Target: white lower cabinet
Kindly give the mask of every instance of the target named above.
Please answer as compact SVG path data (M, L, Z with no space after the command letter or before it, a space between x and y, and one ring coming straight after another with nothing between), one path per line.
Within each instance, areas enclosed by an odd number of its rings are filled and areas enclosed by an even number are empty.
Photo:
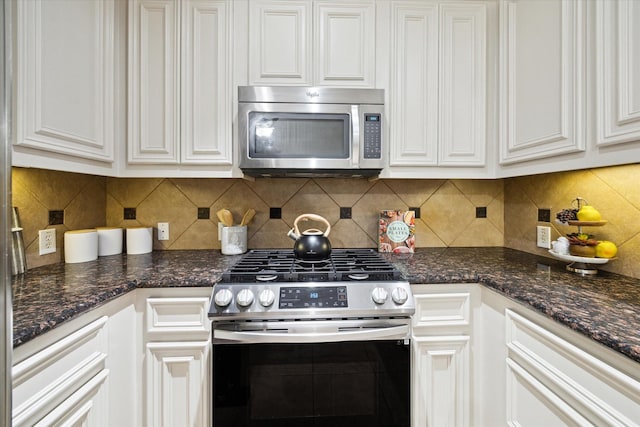
M138 289L66 323L55 329L16 348L13 355L13 426L192 426L210 426L211 353L210 326L207 315L211 288L164 288L160 289Z
M145 425L152 426L210 426L211 354L210 325L208 318L208 310L211 288L195 288L193 289L181 289L179 293L174 289L148 290L138 296L139 303L144 302L145 306L144 311L145 385L144 389Z
M412 427L441 426L467 426L472 425L470 418L471 400L470 390L471 323L471 314L476 292L473 285L412 285L417 309L412 324L412 381L411 388Z
M14 366L13 371L14 397L13 426L52 425L106 425L108 402L105 390L109 372L106 364L107 354L106 332L108 317L103 316Z
M478 387L475 392L481 400L477 425L546 426L583 425L614 426L640 426L640 371L637 363L533 311L487 289L482 289L482 333L492 339L483 339L477 364L473 367L477 373L476 379Z
M125 296L112 304L108 304L96 311L81 317L19 347L14 351L13 382L13 426L94 426L135 425L135 417L135 383L131 384L134 362L133 330L128 326L135 322L132 297Z

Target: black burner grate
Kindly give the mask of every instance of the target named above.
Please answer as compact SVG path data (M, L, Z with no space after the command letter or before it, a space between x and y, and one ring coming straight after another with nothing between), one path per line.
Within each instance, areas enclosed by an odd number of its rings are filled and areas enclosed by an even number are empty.
M334 249L329 259L318 261L305 261L296 259L292 250L251 250L245 255L232 267L223 273L222 282L228 283L279 282L307 282L311 281L320 282L345 281L377 281L400 280L402 273L382 258L372 249Z

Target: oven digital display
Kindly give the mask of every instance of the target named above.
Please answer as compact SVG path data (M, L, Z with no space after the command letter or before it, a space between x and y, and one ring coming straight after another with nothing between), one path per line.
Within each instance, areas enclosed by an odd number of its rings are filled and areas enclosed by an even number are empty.
M279 308L283 309L308 308L327 308L348 307L347 292L347 288L339 285L334 287L319 287L315 288L303 287L280 287Z

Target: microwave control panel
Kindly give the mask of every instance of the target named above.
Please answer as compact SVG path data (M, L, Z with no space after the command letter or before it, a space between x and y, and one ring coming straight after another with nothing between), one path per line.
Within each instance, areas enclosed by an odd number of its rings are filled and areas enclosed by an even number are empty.
M366 159L380 159L381 157L381 114L374 114L364 113L364 150L363 157Z

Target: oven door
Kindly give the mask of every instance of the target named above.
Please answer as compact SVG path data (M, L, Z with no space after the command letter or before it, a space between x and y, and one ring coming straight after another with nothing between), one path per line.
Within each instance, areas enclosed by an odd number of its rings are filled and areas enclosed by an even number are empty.
M213 366L213 427L288 427L323 426L410 427L410 355L407 325L394 324L362 326L362 322L338 321L317 321L313 322L264 322L277 323L277 327L267 326L262 331L258 325L214 325ZM343 324L338 327L329 323Z

